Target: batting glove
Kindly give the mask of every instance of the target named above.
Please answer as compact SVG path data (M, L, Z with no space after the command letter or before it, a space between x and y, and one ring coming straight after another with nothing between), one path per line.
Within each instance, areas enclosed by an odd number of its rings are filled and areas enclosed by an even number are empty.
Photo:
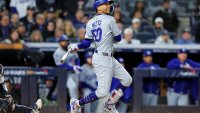
M77 44L73 44L69 45L68 51L70 49L71 49L71 53L76 53L79 49Z
M74 70L76 74L80 74L82 72L82 68L79 66L75 65L74 67L73 65L73 70Z

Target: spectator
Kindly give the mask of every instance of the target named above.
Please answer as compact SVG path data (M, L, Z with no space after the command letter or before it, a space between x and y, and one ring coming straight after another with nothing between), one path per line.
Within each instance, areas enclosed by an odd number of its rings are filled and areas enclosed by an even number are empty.
M172 39L171 41L169 34L167 30L164 30L162 34L159 36L157 38L155 42L155 44L166 45L173 44L174 43Z
M162 6L160 10L156 12L153 18L153 20L154 22L156 17L161 17L164 21L164 28L171 32L176 32L179 25L179 22L176 12L173 11L170 7L170 0L164 0L162 4Z
M119 30L123 30L124 28L123 24L121 23L117 23L117 28L118 26Z
M23 39L27 38L26 30L24 25L23 22L19 22L17 26L17 30L19 34L19 38L23 40Z
M117 23L122 23L122 16L121 12L117 11L113 13L115 14L113 15L116 22Z
M19 35L17 30L15 29L13 29L10 34L9 38L3 40L2 42L8 44L20 43L24 43L24 41L19 38Z
M52 21L48 21L47 26L46 24L45 30L43 34L44 34L44 40L48 39L49 38L53 38L55 33L55 23Z
M28 42L43 42L43 40L42 33L38 30L34 30L31 34L29 39Z
M9 38L9 34L11 30L11 27L9 25L9 16L8 15L4 15L0 17L0 41L5 40L3 39Z
M194 14L199 15L200 13L200 0L197 0L196 5L196 7L193 12Z
M63 35L64 35L64 31L61 29L56 29L55 32L54 37L46 39L46 42L58 42L59 38Z
M12 28L17 28L17 25L19 21L19 15L17 13L13 13L12 15L11 13L10 23Z
M62 18L58 18L57 20L56 18L56 29L64 29L64 25L63 27L64 23Z
M74 27L73 23L69 20L65 20L64 23L64 31L66 35L70 38L75 38L76 36L76 29Z
M46 20L47 22L50 21L55 21L56 20L55 13L55 9L53 7L49 7L51 8L48 8Z
M151 105L149 106L156 106L158 103L159 87L159 81L157 79L153 79L149 80L150 79L144 79L143 90L144 90L143 97L143 105L147 106ZM149 50L145 50L143 53L143 62L140 64L138 66L139 69L146 69L153 70L158 69L161 67L157 64L154 64L153 61L152 52Z
M189 105L189 92L191 85L191 79L185 78L187 79L182 79L184 78L177 80L173 80L171 84L169 84L169 86L167 96L168 105L171 106L185 106ZM178 70L176 69L181 69L181 72L185 72L186 70L190 75L190 73L194 68L198 68L200 67L200 63L198 63L192 60L187 58L188 56L188 50L184 49L180 49L177 55L177 58L175 58L168 62L167 67L169 69L173 69Z
M184 28L186 29L183 29L182 33L181 38L178 39L176 43L177 44L195 44L194 40L192 38L191 32L189 28Z
M118 43L126 45L129 44L133 45L137 44L141 44L140 40L134 39L134 35L132 29L130 28L126 28L124 31L124 38Z
M77 10L75 14L75 16L72 20L72 22L74 25L76 29L83 27L85 27L85 24L82 23L82 20L84 16L84 11L82 10Z
M27 0L23 1L19 0L11 0L10 5L12 14L13 13L18 13L20 18L25 17L27 13L27 10L28 6L36 7L36 0Z
M75 15L75 13L78 9L78 1L80 0L61 0L61 7L65 20L67 18L68 19L73 16Z
M133 33L134 35L139 34L141 31L142 33L141 26L141 22L139 18L135 18L133 19L132 20L132 24L131 29L132 27Z
M7 15L9 14L9 12L5 5L2 5L0 11L0 16Z
M163 27L164 20L160 17L156 17L154 22L154 26L152 30L150 32L156 37L157 37L162 34L164 30L164 25Z
M55 10L57 10L60 4L60 3L62 4L62 2L58 1L58 0L36 0L36 1L38 8L40 10L40 12L44 12L44 11L47 11L49 7L51 7L54 8ZM63 3L64 3L64 2Z
M43 33L45 28L45 16L42 14L37 14L36 19L36 24L32 26L31 31L36 30L41 30L39 31Z
M27 15L19 20L24 23L28 37L29 35L32 27L35 23L34 16L35 11L35 7L28 6L27 11Z
M84 40L85 38L86 29L84 28L79 28L77 33L78 37L78 39L80 42Z
M136 13L140 13L142 18L148 18L146 16L148 15L146 10L145 9L144 1L142 0L137 0L135 4L134 10L133 11L130 16L131 18L135 17Z
M82 19L81 21L83 24L87 24L87 23L90 19L88 15L85 14Z

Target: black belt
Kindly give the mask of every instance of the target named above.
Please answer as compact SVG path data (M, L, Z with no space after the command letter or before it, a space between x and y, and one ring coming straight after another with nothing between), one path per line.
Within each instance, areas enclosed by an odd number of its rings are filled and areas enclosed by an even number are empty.
M115 53L108 54L110 53L102 52L102 55L105 56L111 56L111 58L114 54ZM99 50L95 50L95 53L101 53L97 51Z

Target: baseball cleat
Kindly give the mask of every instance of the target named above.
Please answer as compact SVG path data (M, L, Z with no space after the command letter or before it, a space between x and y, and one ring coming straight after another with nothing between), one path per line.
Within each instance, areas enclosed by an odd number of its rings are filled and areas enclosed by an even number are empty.
M79 102L77 99L73 98L70 100L70 113L79 113L81 109L81 108L78 102Z
M115 107L115 104L114 103L110 104L108 103L109 99L104 105L105 106L103 106L105 111L109 113L119 113Z

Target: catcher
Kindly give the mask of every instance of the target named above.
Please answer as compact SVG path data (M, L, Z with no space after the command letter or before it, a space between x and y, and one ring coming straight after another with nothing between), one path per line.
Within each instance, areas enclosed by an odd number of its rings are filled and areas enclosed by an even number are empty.
M42 107L42 103L41 99L38 99L37 101L32 108L30 107L25 106L21 105L15 104L13 98L8 92L8 90L5 84L4 83L4 70L2 65L0 63L0 89L3 89L3 91L1 92L3 95L4 96L0 98L0 113L39 113L39 111L40 111Z

